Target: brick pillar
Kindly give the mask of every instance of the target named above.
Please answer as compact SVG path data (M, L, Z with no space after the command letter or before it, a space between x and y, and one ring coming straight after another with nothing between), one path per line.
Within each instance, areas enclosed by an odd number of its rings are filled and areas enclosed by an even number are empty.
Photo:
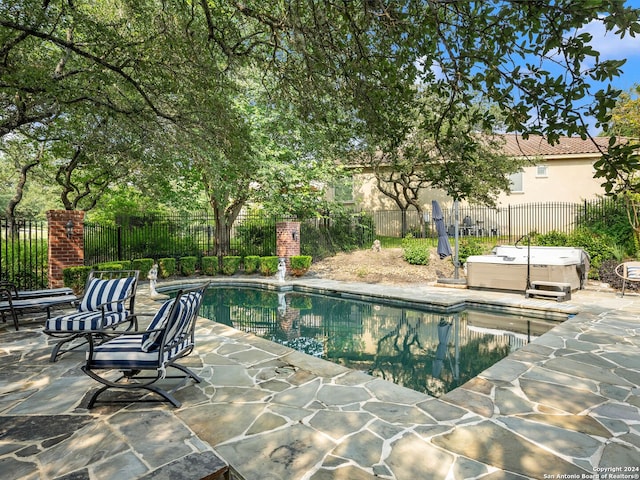
M85 212L81 211L59 210L51 210L47 212L48 228L48 281L50 289L64 286L62 269L73 266L82 266L84 263L84 232L83 225ZM67 225L70 220L73 224L73 233L68 237L67 232Z
M285 222L280 222L276 223L276 255L281 258L285 258L286 263L288 268L290 265L290 257L300 255L300 222L290 221Z

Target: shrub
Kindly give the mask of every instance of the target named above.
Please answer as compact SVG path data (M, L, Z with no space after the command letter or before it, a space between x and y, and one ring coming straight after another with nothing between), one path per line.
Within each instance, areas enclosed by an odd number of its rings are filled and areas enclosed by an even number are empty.
M186 256L180 258L180 271L183 276L187 276L194 275L196 271L197 257L193 256Z
M161 258L158 260L159 272L159 276L162 278L167 278L175 274L176 270L176 258Z
M76 267L67 267L62 270L64 286L71 288L78 296L83 294L85 285L89 274L93 267L85 266L78 266Z
M569 241L572 246L584 249L589 254L590 262L589 278L598 279L600 268L604 261L610 259L615 258L615 254L611 247L610 239L588 229L580 229L573 232L569 237Z
M251 274L257 272L259 267L260 261L260 256L250 255L245 257L243 261L244 266L244 270L246 274Z
M279 261L279 257L275 256L260 257L260 273L264 276L270 276L276 274Z
M241 263L242 257L238 256L224 256L222 260L222 273L226 275L232 275L236 273L239 269Z
M94 265L92 270L127 270L131 269L131 261L122 261L102 262Z
M549 233L536 235L534 239L536 245L543 246L569 246L569 237L566 233L555 231L547 232Z
M218 257L214 256L206 256L201 259L202 268L202 272L204 275L213 276L218 273Z
M413 265L429 265L431 247L429 243L419 240L414 239L412 235L410 234L404 238L402 242L403 256L404 260Z
M307 255L291 256L290 259L290 266L291 274L295 276L300 276L305 274L309 270L312 261L312 257Z
M154 263L154 260L151 258L141 258L139 259L135 259L131 261L131 268L134 270L140 270L140 278L147 278L148 274Z
M478 240L474 238L465 238L459 241L458 256L458 260L460 265L464 264L469 256L477 255L481 255L485 253L484 247L482 243Z

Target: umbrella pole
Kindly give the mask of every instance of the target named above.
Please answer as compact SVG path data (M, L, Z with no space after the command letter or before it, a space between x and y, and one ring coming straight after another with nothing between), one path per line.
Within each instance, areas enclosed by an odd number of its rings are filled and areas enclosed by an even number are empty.
M459 249L459 210L458 201L457 198L454 202L454 248L455 252L454 261L454 279L459 279L459 259L458 255Z

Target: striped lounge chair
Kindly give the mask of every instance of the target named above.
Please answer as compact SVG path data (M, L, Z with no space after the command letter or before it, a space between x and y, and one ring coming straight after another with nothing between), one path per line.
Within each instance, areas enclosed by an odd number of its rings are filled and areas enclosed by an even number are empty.
M202 380L191 370L176 362L191 353L195 345L195 327L204 291L208 287L208 283L200 286L179 291L175 298L165 302L151 320L147 329L139 332L131 331L97 345L92 336L88 336L89 344L85 365L81 369L88 375L104 385L91 396L87 408L92 408L101 394L110 389L123 390L143 390L143 393L153 392L161 397L136 396L133 400L130 395L113 395L104 403L129 403L135 401L167 401L178 408L182 405L173 394L177 389L185 385L188 379L192 378L198 384ZM165 379L182 379L170 389L167 389ZM167 370L170 366L180 372L175 375L167 375ZM123 373L118 379L113 380L113 370L118 370Z
M125 325L127 330L137 328L137 320L134 311L135 297L139 274L139 270L125 270L121 271L92 271L87 280L83 296L78 305L76 312L50 318L46 320L44 332L53 337L62 339L54 345L49 361L55 362L59 356L66 352L73 350L86 343L87 333L103 338L109 334L113 335L115 328Z

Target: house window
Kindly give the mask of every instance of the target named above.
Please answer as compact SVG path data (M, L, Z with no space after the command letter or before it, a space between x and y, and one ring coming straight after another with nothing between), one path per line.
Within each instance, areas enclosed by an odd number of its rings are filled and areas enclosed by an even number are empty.
M536 168L536 177L540 178L543 177L548 177L548 169L547 165L538 165Z
M334 186L334 199L336 202L347 203L352 203L354 199L353 198L353 184L351 180L345 180Z
M509 178L510 180L510 189L511 193L523 193L523 172L516 172L518 173L511 174Z

